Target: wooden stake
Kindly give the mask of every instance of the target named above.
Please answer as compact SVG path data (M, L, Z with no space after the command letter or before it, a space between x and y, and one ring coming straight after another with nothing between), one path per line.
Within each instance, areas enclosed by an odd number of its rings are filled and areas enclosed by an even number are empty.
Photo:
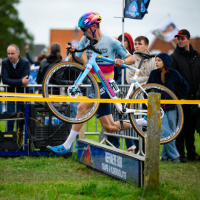
M79 139L84 139L84 135L85 125L83 122L83 125L80 130L79 133Z
M148 188L153 188L158 189L159 187L159 172L160 152L160 142L161 128L160 107L160 101L161 95L157 93L148 93L148 102L147 123L147 135L145 138L145 157L144 178L144 185Z

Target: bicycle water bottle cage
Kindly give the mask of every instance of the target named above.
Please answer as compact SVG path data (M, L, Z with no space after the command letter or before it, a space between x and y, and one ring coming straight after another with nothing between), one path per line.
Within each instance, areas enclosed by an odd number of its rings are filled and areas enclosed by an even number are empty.
M75 54L77 52L82 52L86 50L86 49L90 49L99 54L102 54L102 52L101 52L97 49L96 49L94 45L99 42L98 41L98 40L90 36L89 35L86 31L84 34L86 38L90 41L89 45L82 49L74 49L76 50L72 52L72 56L75 62L79 63L79 64L83 65L83 63L77 60Z

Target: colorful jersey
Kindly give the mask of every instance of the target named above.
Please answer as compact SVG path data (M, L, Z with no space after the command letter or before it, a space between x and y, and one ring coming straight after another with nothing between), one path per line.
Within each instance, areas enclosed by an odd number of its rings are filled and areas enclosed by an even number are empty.
M102 36L99 42L95 47L102 53L101 55L110 59L115 59L115 53L118 53L122 58L126 58L128 56L129 52L123 47L119 41L109 36L103 35ZM114 65L108 62L100 60L97 59L96 61L99 67L103 73L106 79L109 77L115 78L114 77ZM78 49L82 49L85 47L89 44L89 40L87 40L85 36L83 36L80 41ZM86 51L87 57L87 61L89 61L89 59L93 51L87 49ZM98 82L100 82L100 81L94 70L92 68L91 72L95 77ZM82 56L83 52L77 52L76 55L77 56L80 58Z

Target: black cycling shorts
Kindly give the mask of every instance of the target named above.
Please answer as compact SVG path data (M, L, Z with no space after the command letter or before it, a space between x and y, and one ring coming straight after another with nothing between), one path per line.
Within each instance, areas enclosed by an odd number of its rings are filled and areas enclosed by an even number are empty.
M109 103L101 103L100 102L99 107L96 113L97 114L97 118L99 118L103 116L112 114L111 109L111 104ZM103 99L110 99L110 97L107 92L102 83L98 83L100 91L100 98ZM88 95L88 98L94 98L94 91L92 88L92 92Z

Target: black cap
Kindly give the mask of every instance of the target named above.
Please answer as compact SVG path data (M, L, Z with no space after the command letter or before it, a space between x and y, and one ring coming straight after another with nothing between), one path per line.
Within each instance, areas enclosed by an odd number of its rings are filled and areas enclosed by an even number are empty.
M188 30L184 29L183 29L179 31L177 35L173 36L175 37L179 37L177 36L182 37L186 37L190 38L190 34Z

